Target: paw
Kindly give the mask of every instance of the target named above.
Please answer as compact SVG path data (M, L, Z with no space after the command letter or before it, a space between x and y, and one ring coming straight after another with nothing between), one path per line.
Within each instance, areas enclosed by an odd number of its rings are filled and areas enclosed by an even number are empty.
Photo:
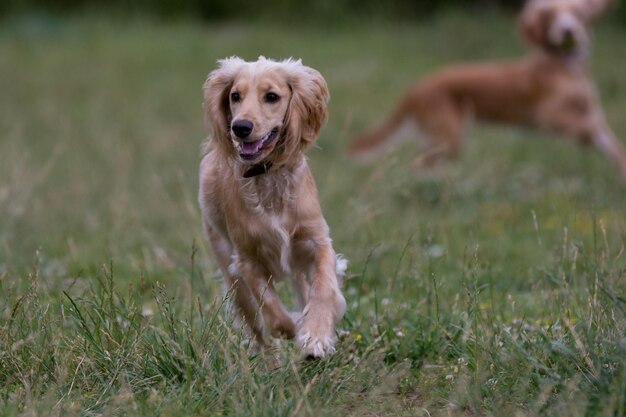
M309 310L305 312L299 327L296 338L297 344L307 357L321 358L335 352L334 344L335 340L334 328L336 321L328 310L322 311Z
M335 339L334 335L316 336L307 331L306 331L297 335L297 341L298 345L304 353L307 358L322 358L335 352L335 346L334 348Z
M298 345L305 354L311 358L321 358L335 352L334 344L336 339L335 334L335 326L344 314L346 309L346 303L344 298L339 289L335 287L334 291L321 298L314 298L310 299L302 314L301 319L296 321L298 328L296 339ZM340 262L341 267L346 267L346 261Z

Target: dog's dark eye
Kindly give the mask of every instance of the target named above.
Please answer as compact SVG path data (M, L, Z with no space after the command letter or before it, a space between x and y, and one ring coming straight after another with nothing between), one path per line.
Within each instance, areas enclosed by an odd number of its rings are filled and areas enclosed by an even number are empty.
M231 102L235 102L235 103L240 101L240 94L238 92L234 92L230 94Z
M281 97L276 94L271 92L265 94L265 101L269 103L273 103L278 101L280 98Z

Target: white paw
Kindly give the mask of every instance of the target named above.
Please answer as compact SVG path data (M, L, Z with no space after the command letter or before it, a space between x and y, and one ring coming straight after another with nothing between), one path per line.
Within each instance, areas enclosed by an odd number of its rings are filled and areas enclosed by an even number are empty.
M335 352L334 344L335 340L334 336L327 336L317 337L313 336L308 332L297 335L297 342L300 347L307 356L311 356L315 358L321 358L327 355L329 355Z
M335 342L335 332L334 334L335 325L338 319L332 311L332 308L319 308L319 306L314 306L314 308L309 308L305 309L302 319L299 323L296 336L297 344L307 356L311 356L317 358L321 358L335 352L334 344Z

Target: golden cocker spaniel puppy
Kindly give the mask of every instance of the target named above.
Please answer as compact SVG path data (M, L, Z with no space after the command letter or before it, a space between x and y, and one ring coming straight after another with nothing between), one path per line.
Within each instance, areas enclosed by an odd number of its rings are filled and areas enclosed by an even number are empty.
M302 64L300 60L275 61L261 57L255 62L248 62L236 57L219 60L219 68L210 73L204 87L204 105L206 116L212 127L212 136L208 142L210 150L201 161L199 198L205 230L243 325L251 332L260 347L266 345L271 337L295 338L298 344L308 356L322 357L334 351L335 326L345 312L346 304L340 289L340 279L346 268L346 260L335 255L329 235L329 229L321 211L316 186L304 153L314 144L327 117L328 86L319 72ZM300 312L289 312L277 296L275 283L288 279L292 282Z

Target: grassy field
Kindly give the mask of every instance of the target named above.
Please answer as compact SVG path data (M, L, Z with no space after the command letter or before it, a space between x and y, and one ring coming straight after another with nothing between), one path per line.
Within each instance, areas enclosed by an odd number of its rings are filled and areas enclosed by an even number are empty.
M470 133L462 160L442 173L416 176L407 167L419 148L414 140L370 165L356 165L343 154L348 139L379 121L410 82L440 66L454 61L514 57L524 51L507 16L487 13L480 18L456 13L414 25L381 24L324 29L235 24L206 26L147 22L117 23L90 17L67 21L35 19L3 22L0 33L0 416L445 416L626 416L626 193L613 168L597 154L542 134L499 127L476 126ZM219 274L202 235L196 198L199 146L207 131L203 123L200 87L217 59L235 54L252 60L261 54L272 57L299 57L325 74L331 90L330 118L310 159L337 251L351 259L349 278L344 285L349 310L339 326L338 353L317 363L302 363L293 344L282 342L278 368L252 353L224 313ZM596 34L593 69L611 126L626 140L626 31L602 26Z

